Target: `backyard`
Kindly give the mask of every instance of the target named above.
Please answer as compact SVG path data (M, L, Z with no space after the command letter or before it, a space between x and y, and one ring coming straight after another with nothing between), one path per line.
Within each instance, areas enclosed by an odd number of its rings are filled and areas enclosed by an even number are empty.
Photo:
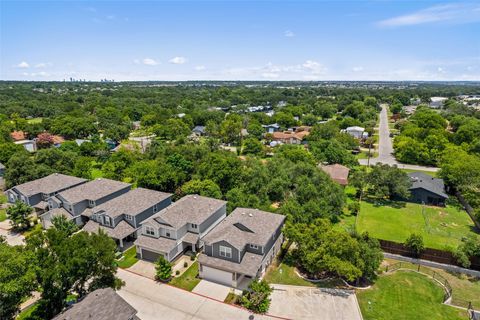
M383 201L362 201L359 214L356 223L357 231L361 233L367 231L375 238L393 241L403 243L410 234L414 232L423 236L424 243L426 247L443 250L455 248L461 243L461 239L470 234L476 234L474 230L474 225L466 212L459 208L449 205L446 207L441 207L425 206L424 211L422 205L408 202L381 200Z
M466 319L466 311L442 304L444 293L443 288L427 277L417 273L409 271L397 271L394 273L380 276L371 288L357 291L357 296L364 320L380 320L384 319L393 320L422 319L450 320L459 319Z

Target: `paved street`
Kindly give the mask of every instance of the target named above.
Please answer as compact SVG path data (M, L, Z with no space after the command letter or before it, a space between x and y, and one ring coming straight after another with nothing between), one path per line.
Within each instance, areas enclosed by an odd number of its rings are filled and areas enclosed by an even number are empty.
M294 319L304 319L343 320L361 320L362 317L354 291L338 289L330 289L273 284L274 290L271 297L271 303L270 312L278 316Z
M370 165L374 165L377 163L381 163L391 165L397 165L399 168L406 169L428 171L435 172L439 170L439 168L422 166L418 165L402 164L397 161L393 155L394 150L393 149L392 139L390 137L390 132L388 124L388 120L387 105L383 103L382 108L380 115L379 136L379 145L378 150L379 154L377 158L370 158ZM362 165L368 165L368 159L359 159L359 163Z
M137 316L143 320L173 319L178 320L196 319L197 320L208 320L212 319L233 320L249 319L251 313L243 309L233 306L205 297L163 284L158 283L150 279L119 269L117 275L127 284L117 293L136 309L138 310ZM274 317L255 315L254 319L274 319Z

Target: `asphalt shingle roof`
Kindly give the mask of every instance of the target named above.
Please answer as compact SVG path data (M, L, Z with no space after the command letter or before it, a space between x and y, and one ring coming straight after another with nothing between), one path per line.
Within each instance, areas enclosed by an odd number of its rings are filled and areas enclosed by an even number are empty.
M15 186L14 188L26 196L30 196L41 193L49 194L84 183L88 180L58 173L55 173L48 176L35 180L22 184Z
M52 319L53 320L79 320L83 319L108 320L128 320L137 319L136 316L137 311L122 298L111 288L105 288L103 289L98 289L90 293L81 300Z
M264 246L272 236L277 229L284 223L285 216L267 212L256 209L246 208L237 208L209 233L202 239L208 244L212 244L216 242L224 240L241 251L247 244L252 244Z
M350 169L344 166L339 164L327 165L321 165L317 166L321 169L331 177L331 179L335 181L341 185L347 185L348 183L348 177Z
M141 188L137 188L95 207L92 212L97 212L104 211L109 217L116 217L123 214L127 214L133 216L135 216L150 208L168 198L172 196L172 194Z
M442 179L432 177L432 176L425 174L421 172L413 172L408 174L412 181L412 185L410 190L421 188L431 192L445 198L449 198L445 191L444 183Z
M123 239L128 236L135 232L135 228L125 221L120 221L114 228L103 226L93 220L89 220L85 225L82 230L92 233L97 233L100 229L104 231L109 237L116 239Z
M231 272L235 272L255 277L260 267L263 257L262 255L246 252L243 257L241 263L232 262L227 260L222 259L209 256L205 254L200 254L198 258L198 262L203 265L209 266Z
M175 228L179 228L188 223L200 224L227 203L225 201L197 195L187 195L156 214L147 220L150 221L154 221L158 224L162 224L162 220L166 222L169 225Z
M132 185L126 183L103 178L98 178L98 179L91 181L59 193L59 197L60 196L70 203L74 204L84 200L90 200L95 201L104 197L110 194L118 191Z
M162 237L158 238L156 238L149 236L143 235L139 235L137 239L134 243L135 245L151 249L154 251L158 251L168 253L177 245L176 240L171 239Z

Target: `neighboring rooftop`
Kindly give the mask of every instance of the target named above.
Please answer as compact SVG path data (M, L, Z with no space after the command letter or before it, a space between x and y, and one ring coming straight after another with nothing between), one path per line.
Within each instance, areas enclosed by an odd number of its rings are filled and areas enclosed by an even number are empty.
M350 126L352 127L348 127L344 130L349 131L362 131L366 130L362 127L356 126Z
M51 320L78 320L82 319L109 320L135 320L139 319L136 315L137 311L122 298L111 288L106 288L102 289L98 289L88 294L80 301L74 304Z
M75 186L85 183L88 180L81 178L66 175L58 173L55 173L48 176L35 180L22 184L15 186L14 188L26 196L30 196L41 193L49 194Z
M84 200L90 200L94 201L102 198L110 194L121 190L131 185L126 183L103 178L99 178L88 182L78 186L59 193L59 197L60 196L70 203L77 203Z
M408 174L412 181L412 185L410 189L411 190L415 189L420 188L424 189L440 196L444 198L449 198L445 191L444 183L442 179L436 178L421 172L413 172Z
M100 229L104 231L109 237L116 239L123 239L128 236L135 232L135 228L130 225L130 224L123 220L118 223L114 228L100 225L100 224L90 219L85 225L82 230L91 233L98 233Z
M110 217L116 217L123 214L134 216L148 209L172 196L172 194L141 188L137 188L119 196L111 200L97 206L93 210L95 213L103 211Z
M19 141L27 139L26 138L26 136L24 132L22 131L14 131L10 133L11 138L15 141Z
M319 164L318 167L326 173L331 177L331 179L335 181L341 185L347 185L348 183L348 177L350 169L340 164L326 165Z
M201 224L203 222L209 217L226 204L226 201L216 199L197 195L187 195L159 212L150 218L149 221L155 221L160 224L163 224L163 221L172 227L179 228L183 226L187 223Z
M229 215L208 234L204 238L205 243L211 244L218 241L224 240L241 251L248 244L265 245L275 232L284 222L286 216L249 208L237 208Z

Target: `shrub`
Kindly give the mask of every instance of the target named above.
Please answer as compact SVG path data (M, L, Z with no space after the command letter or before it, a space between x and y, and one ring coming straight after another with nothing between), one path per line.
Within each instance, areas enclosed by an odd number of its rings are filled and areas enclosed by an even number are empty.
M353 202L348 205L348 209L352 215L357 215L360 209L360 205L359 202L355 201L356 202Z
M183 267L186 268L188 267L188 263L186 262L184 262Z
M412 233L406 240L404 244L404 246L410 250L414 255L418 257L422 253L425 248L424 245L423 238L422 236L418 234Z
M178 270L176 270L175 274L178 276L180 273L180 271Z
M155 268L156 270L156 278L161 281L166 282L167 282L171 279L172 275L172 268L171 263L166 260L164 256L160 256L156 262Z
M269 308L271 299L269 297L273 290L266 281L256 279L249 284L248 290L244 290L242 294L241 300L241 304L248 309L254 312L261 313L266 313Z
M195 260L195 256L193 255L191 255L190 258L191 261L194 261Z

